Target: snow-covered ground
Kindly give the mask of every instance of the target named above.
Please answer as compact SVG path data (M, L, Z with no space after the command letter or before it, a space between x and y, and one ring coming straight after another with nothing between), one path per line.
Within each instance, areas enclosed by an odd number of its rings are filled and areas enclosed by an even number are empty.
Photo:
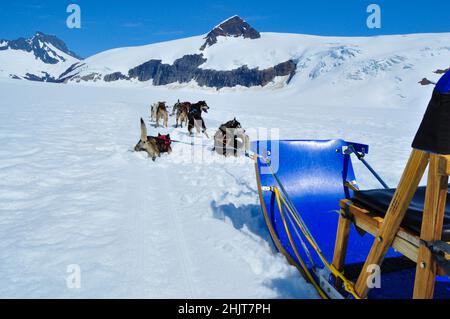
M345 86L338 91L325 80L320 86L312 84L310 92L296 85L276 90L233 90L225 91L161 88L99 87L6 81L0 82L0 288L0 297L52 297L75 298L86 297L275 298L313 298L317 296L296 271L273 249L259 209L253 165L249 159L223 159L209 151L213 141L195 138L196 145L202 143L207 147L173 144L174 154L165 155L154 163L143 154L130 151L139 139L139 117L149 118L149 104L161 100L173 103L178 99L191 101L206 100L212 109L205 117L211 136L220 124L235 117L247 128L277 128L281 138L339 138L371 144L371 153L368 159L391 186L397 183L410 151L410 145L431 93L432 87L420 87L412 76L391 90L391 82L376 79L344 94ZM67 265L78 264L81 268L81 289L70 289L66 287ZM155 129L148 124L150 134L170 132L173 139L190 142L185 129L174 129L172 116L169 129ZM365 188L378 186L372 177L356 162L357 173Z

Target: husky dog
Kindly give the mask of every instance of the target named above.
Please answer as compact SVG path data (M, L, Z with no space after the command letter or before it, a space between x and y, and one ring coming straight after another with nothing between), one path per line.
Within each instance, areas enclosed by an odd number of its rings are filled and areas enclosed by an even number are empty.
M147 136L147 129L144 121L141 117L141 136L140 140L137 144L134 149L137 153L143 151L147 152L149 157L151 157L154 162L158 156L159 158L160 156L160 152L157 143L155 139L149 136Z
M144 151L148 153L149 157L151 157L153 161L163 153L168 153L168 154L172 153L171 145L172 141L169 135L162 135L160 134L156 137L151 136L147 136L147 129L145 123L141 117L141 138L137 145L135 146L134 150L137 152Z
M183 128L183 124L184 122L187 127L188 123L188 118L191 107L192 104L188 102L185 102L181 103L176 103L178 104L176 112L176 128L178 128L179 123L181 126L181 128Z
M189 119L188 130L190 135L192 135L192 129L195 127L198 133L202 132L207 136L205 137L209 138L208 133L207 135L205 123L202 117L202 112L208 113L209 107L205 101L199 101L198 103L194 104L192 104L188 114Z
M177 104L176 102L172 108L172 111L170 115L170 116L174 116L176 113L178 109L181 104L179 98L177 102Z
M249 148L249 137L245 134L245 130L242 128L240 123L235 118L227 123L221 125L219 129L216 133L214 137L214 149L218 154L226 156L233 154L235 156L237 156L243 152L247 151Z
M159 127L159 121L162 120L163 120L163 126L168 127L169 112L167 111L166 102L159 102L158 104L157 102L156 113L156 127Z
M157 121L156 120L156 113L159 103L155 103L151 105L151 109L150 114L151 115L150 120L153 122Z

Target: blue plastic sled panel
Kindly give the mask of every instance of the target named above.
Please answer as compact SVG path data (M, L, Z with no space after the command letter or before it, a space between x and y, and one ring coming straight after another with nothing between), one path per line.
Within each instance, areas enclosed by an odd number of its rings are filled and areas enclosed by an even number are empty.
M345 181L355 182L355 176L350 156L344 154L343 150L350 144L354 146L357 151L368 152L368 146L356 143L349 143L342 140L330 140L322 141L301 140L297 141L257 141L251 146L254 152L268 159L290 198L329 262L332 260L339 216L339 204L340 200L351 197L353 192L343 185ZM283 247L294 261L298 261L288 239L279 211L274 193L270 191L263 191L261 202L267 212L271 224ZM370 236L361 237L352 226L346 264L350 264L364 262L374 239ZM258 168L261 187L279 186L264 161L258 158ZM300 231L288 223L292 235ZM296 235L293 235L294 242L297 247L302 247ZM319 258L313 254L316 263L321 265ZM307 257L301 254L302 260L307 261Z

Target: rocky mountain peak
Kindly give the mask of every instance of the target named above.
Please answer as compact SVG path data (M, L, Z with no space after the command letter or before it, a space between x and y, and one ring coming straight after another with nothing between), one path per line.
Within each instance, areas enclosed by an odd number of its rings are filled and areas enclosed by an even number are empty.
M260 33L250 25L241 18L236 15L229 18L217 26L213 29L207 34L205 42L199 50L204 50L208 47L213 45L217 43L217 39L219 36L230 37L241 37L249 39L256 39L261 37Z
M19 38L15 40L0 40L0 50L6 50L10 49L15 50L19 50L29 52L33 52L36 59L39 59L48 64L56 64L60 62L65 62L66 59L57 52L58 50L76 59L81 59L78 55L68 49L67 45L62 40L55 36L46 34L42 32L36 32L35 35L30 38Z
M50 44L52 45L59 50L73 57L81 60L82 58L77 55L77 54L70 50L69 49L64 41L53 35L49 35L38 31L34 36L32 39L32 42L40 41L43 43Z

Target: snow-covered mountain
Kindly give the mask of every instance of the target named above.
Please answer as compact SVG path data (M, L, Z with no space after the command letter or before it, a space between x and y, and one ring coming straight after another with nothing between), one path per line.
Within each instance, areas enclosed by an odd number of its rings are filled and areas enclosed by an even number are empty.
M45 34L41 32L38 32L30 38L20 38L16 40L0 40L0 76L18 79L23 79L35 81L40 81L57 82L60 75L72 65L82 60L78 55L71 51L64 42L55 36Z
M425 77L429 77L433 82L437 77L432 71L447 68L450 64L450 34L422 34L370 37L326 37L292 34L270 33L260 33L239 17L235 16L221 23L205 35L144 46L114 49L93 56L78 64L66 72L62 77L65 81L86 82L108 82L125 81L135 83L143 82L155 85L185 86L222 88L226 87L283 86L289 84L314 86L316 82L340 83L344 85L358 86L363 82L372 80L379 81L388 79L393 83L402 82L405 78L412 79L416 84Z

